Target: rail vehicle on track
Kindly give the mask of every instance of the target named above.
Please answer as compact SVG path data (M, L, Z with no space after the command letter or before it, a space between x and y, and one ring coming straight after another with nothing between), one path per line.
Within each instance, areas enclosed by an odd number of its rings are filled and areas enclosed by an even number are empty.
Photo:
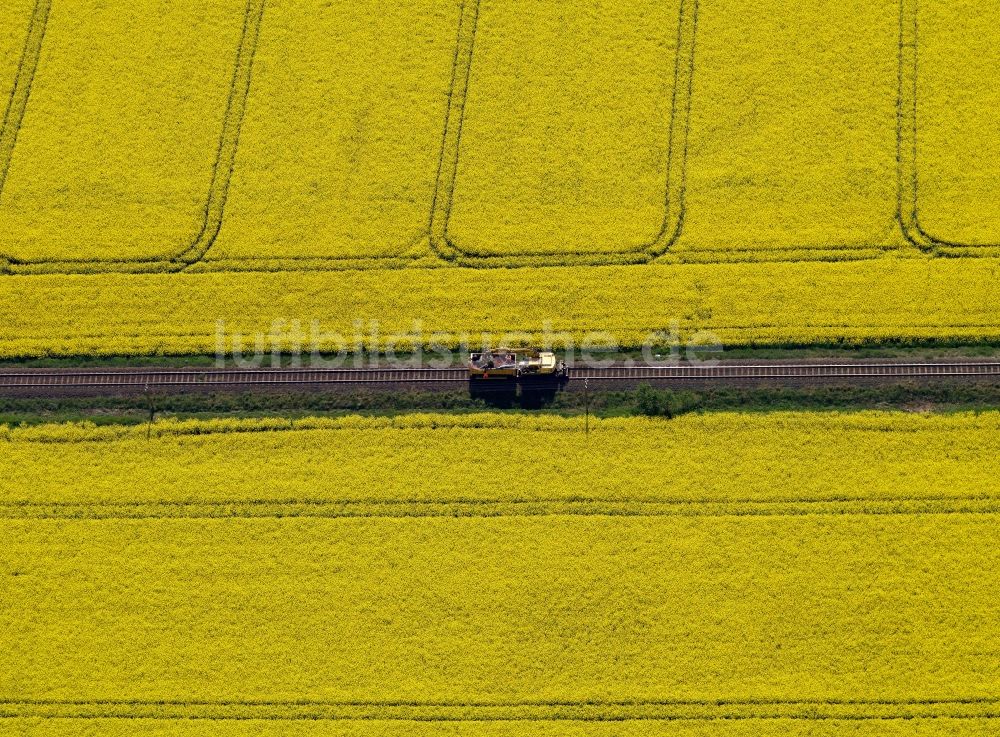
M568 380L568 370L565 362L558 359L554 352L531 349L518 349L500 348L495 350L489 349L470 353L468 368L470 381L500 381L515 382L526 379L549 380L555 382L562 382Z

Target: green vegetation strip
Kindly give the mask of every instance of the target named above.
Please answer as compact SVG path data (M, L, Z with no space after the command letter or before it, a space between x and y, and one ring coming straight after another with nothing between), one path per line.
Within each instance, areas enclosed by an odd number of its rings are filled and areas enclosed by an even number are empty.
M591 392L563 391L551 397L517 397L502 393L473 399L464 388L444 391L382 391L363 389L352 391L268 393L230 393L105 397L30 398L0 397L0 424L33 424L85 420L100 424L140 424L149 421L150 415L186 418L283 416L288 417L353 414L391 415L417 411L453 412L458 413L500 409L514 412L534 410L563 415L581 414L589 410L594 416L677 416L693 412L897 409L939 412L1000 409L1000 385L978 383L925 385L908 383L895 385L800 387L722 387L692 390L658 389L645 384L636 389Z

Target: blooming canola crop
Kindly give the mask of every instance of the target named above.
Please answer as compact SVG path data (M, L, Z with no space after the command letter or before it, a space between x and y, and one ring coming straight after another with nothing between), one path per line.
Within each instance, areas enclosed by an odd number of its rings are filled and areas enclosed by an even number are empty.
M1000 489L989 467L1000 437L997 413L944 415L777 413L596 420L586 434L582 418L494 415L158 422L148 429L69 425L3 429L0 459L0 574L5 579L0 619L2 729L46 734L115 733L120 724L164 734L239 734L248 723L311 734L626 735L987 735L996 705L998 617L992 603L1000 577L997 537Z
M733 344L992 339L998 334L995 170L987 152L996 136L990 100L996 28L989 8L971 14L948 2L753 3L746 0L559 4L559 9L517 0L354 3L346 10L328 3L249 0L133 5L84 0L13 0L0 9L0 91L7 99L0 139L0 355L203 351L219 319L265 333L274 320L339 320L334 331L359 319L380 321L396 332L420 320L444 331L537 330L548 319L573 332L610 331L624 344L677 321L692 332L709 329ZM46 305L81 304L72 322Z

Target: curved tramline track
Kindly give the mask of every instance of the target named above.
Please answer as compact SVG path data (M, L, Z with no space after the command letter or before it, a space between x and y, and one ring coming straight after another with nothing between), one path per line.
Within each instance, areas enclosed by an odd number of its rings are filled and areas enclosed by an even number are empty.
M396 386L461 385L469 382L468 370L463 367L442 369L424 368L371 368L169 369L92 369L84 370L28 369L0 371L0 392L45 394L62 390L104 392L119 390L130 391L167 390L179 392L214 388L249 390L268 387L319 387L325 385L377 385ZM711 365L634 366L621 364L599 367L573 367L568 371L569 385L593 382L639 383L643 382L686 383L695 382L726 383L757 382L801 384L859 380L926 380L1000 377L1000 362L975 361L923 362L854 361L835 363L778 362L758 363L728 362ZM533 384L545 380L532 379Z

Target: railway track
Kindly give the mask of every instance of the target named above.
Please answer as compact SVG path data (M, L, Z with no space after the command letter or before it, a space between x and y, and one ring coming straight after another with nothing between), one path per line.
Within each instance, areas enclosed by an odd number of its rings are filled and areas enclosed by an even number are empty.
M62 389L137 390L204 388L248 388L285 385L311 386L328 384L351 385L399 385L458 384L466 382L468 377L465 368L434 369L428 368L369 368L355 369L279 368L275 369L152 369L34 370L0 371L0 390L58 390ZM571 383L583 380L596 382L691 381L719 382L766 381L805 383L845 379L927 379L977 377L1000 377L1000 362L964 361L915 363L854 361L838 363L724 363L713 365L630 366L624 365L572 368L569 373Z
M174 388L216 386L231 387L236 386L342 384L414 384L464 381L468 377L465 369L213 369L207 370L180 369L176 370L41 371L0 372L0 388L103 388L107 387L148 388Z
M788 363L744 364L721 363L713 366L625 367L584 368L572 371L573 378L584 378L592 381L611 380L626 380L687 379L694 380L817 379L826 380L840 378L918 378L984 376L1000 376L1000 363L975 361L961 362L928 362L918 363L884 362L880 363L858 361L839 363Z

